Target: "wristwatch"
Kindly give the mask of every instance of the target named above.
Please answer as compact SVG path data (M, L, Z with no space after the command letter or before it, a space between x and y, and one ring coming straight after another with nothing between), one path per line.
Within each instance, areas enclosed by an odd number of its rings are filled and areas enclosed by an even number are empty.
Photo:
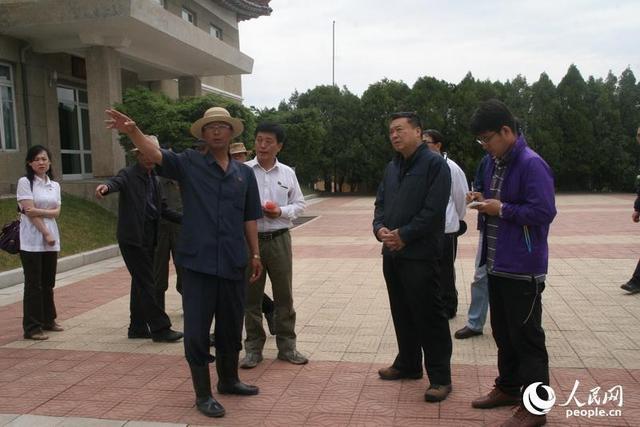
M254 259L261 259L261 258L259 254L253 254L252 257Z
M499 210L499 218L503 218L503 203L500 203Z

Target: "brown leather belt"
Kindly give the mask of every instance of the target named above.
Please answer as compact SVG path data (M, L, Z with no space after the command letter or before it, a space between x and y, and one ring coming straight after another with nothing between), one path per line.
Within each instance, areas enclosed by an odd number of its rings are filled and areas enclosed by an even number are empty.
M283 229L281 229L270 232L259 232L257 237L261 240L273 240L274 238L279 236L289 231L288 227Z

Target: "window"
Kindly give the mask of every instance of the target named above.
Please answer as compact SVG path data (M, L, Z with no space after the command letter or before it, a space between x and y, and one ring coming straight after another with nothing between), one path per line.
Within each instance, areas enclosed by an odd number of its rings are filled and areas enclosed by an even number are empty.
M209 32L211 36L215 37L218 39L222 40L222 29L212 24L210 24L209 28Z
M0 150L17 150L17 135L16 131L17 127L15 105L15 92L14 81L12 73L12 67L7 64L0 63Z
M196 25L196 17L195 13L184 7L183 6L181 14L182 18L182 19L194 25Z
M92 161L89 125L87 90L64 86L58 86L57 90L62 166L62 172L65 179L78 179L92 177Z

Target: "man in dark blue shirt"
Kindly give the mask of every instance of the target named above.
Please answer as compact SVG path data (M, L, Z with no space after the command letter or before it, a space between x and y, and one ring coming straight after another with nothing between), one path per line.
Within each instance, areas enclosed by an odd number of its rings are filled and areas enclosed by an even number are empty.
M204 115L191 126L191 135L206 142L203 151L188 149L179 154L156 148L131 119L115 110L107 110L107 127L126 133L138 149L160 166L159 175L179 181L183 205L182 230L175 260L183 269L184 340L186 357L190 367L196 396L196 406L205 416L222 417L226 410L212 397L208 364L214 360L209 351L209 332L215 315L216 355L216 368L219 379L217 389L222 394L234 394L249 395L258 393L258 388L241 382L238 377L238 359L241 343L245 297L244 276L248 258L253 271L249 282L254 282L262 272L259 250L256 220L263 217L256 180L251 168L231 159L228 153L230 140L243 132L242 120L231 117L225 108L215 107L206 111ZM251 255L247 254L247 244Z

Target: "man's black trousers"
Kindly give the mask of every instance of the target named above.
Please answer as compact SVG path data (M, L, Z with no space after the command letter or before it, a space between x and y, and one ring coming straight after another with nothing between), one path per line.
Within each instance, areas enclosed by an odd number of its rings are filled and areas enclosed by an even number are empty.
M496 379L496 384L503 392L516 396L521 393L521 388L525 388L531 383L540 382L544 385L549 385L548 355L545 344L545 334L541 324L542 312L541 296L545 286L544 283L507 278L488 274L491 322L494 337L498 350L498 365L499 375ZM544 396L543 390L539 390L539 395Z
M439 282L439 263L438 259L428 260L419 260L396 258L389 256L383 256L383 271L388 291L392 316L394 324L399 351L393 366L397 369L406 373L415 373L422 372L422 355L424 351L424 364L431 384L446 385L451 383L450 361L452 352L452 345L448 320L443 310Z
M156 300L156 289L154 277L154 257L155 229L150 225L145 225L145 235L149 241L142 246L137 246L126 244L119 244L123 259L131 275L130 312L131 320L130 331L143 332L147 330L147 325L152 334L171 327L170 320L166 313L158 304Z
M216 351L220 353L236 353L241 350L242 333L244 314L245 292L245 279L235 281L183 268L183 290L182 294L184 317L184 337L185 355L188 363L192 365L203 366L213 361L210 352L210 332L212 321L215 315L215 343Z
M441 259L441 284L443 305L446 313L450 319L456 316L458 304L458 293L456 287L455 261L457 252L457 233L449 233L444 235L443 244L443 255Z

